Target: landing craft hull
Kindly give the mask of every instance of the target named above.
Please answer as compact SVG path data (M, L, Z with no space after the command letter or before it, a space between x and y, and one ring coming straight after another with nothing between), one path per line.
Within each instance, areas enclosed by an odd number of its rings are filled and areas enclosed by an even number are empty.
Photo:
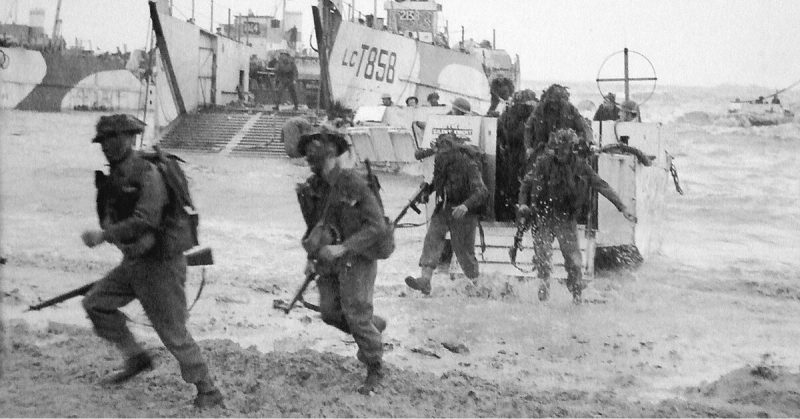
M5 61L0 72L0 108L55 112L70 110L138 110L143 100L143 83L132 73L125 69L125 63L112 57L106 58L69 52L43 52L16 47L10 48L0 48Z
M780 104L764 103L731 102L728 109L729 115L736 117L743 125L761 126L770 125L777 125L792 122L794 119L794 114L790 111L784 109Z
M415 96L423 103L428 94L434 92L439 94L441 103L448 103L457 97L465 97L471 104L472 110L482 114L489 108L490 102L489 80L502 75L516 82L519 77L519 68L504 51L475 49L471 54L422 42L386 31L378 30L343 20L334 35L328 65L331 83L331 96L334 101L339 101L349 108L356 109L360 107L380 104L382 94L389 94L396 104L403 104L408 97Z

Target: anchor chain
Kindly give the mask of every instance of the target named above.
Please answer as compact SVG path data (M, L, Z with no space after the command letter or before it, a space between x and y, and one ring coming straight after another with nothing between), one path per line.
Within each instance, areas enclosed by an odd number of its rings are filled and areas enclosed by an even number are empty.
M677 169L674 163L674 159L672 155L667 152L668 157L670 162L670 173L673 179L676 190L681 196L684 192L680 185Z

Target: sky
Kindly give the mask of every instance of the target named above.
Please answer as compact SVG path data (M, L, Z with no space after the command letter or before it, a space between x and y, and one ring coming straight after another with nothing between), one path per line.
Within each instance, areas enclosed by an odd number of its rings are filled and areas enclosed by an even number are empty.
M460 37L460 27L464 25L466 38L491 40L494 27L498 47L520 56L522 79L530 80L594 81L601 65L608 56L627 47L646 56L653 65L660 84L677 85L716 86L721 84L758 85L776 89L788 86L800 78L800 0L439 0L443 7L442 26L447 21L452 41ZM94 47L109 51L126 45L129 50L143 47L146 42L149 16L146 0L62 0L62 33L70 44L77 38L91 40ZM45 30L51 33L57 0L1 0L0 5L0 22L10 22L16 16L17 23L27 23L30 9L38 6L46 11ZM226 22L229 7L232 13L280 14L281 0L214 0L214 26ZM175 17L189 19L194 2L196 23L207 29L211 27L211 0L173 0ZM286 0L286 10L309 11L304 17L303 42L307 43L313 26L309 8L316 0ZM365 14L373 12L375 0L343 0ZM652 75L648 65L639 65L631 76L648 77ZM611 68L609 62L602 75L621 72L620 64ZM382 0L377 2L378 16L385 16Z

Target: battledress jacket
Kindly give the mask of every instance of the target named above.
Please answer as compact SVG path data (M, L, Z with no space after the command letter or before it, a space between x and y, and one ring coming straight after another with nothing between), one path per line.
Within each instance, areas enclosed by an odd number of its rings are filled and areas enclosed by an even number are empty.
M434 173L431 188L437 195L436 212L446 206L455 207L463 203L471 213L475 213L484 206L489 195L488 190L483 181L481 171L477 163L464 151L457 148L445 153L437 153L434 162Z
M173 216L173 212L169 206L169 197L165 182L155 166L139 156L138 152L133 151L126 158L110 165L110 172L102 188L98 191L101 222L104 240L115 245L121 249L126 257L156 257L164 259L175 257L191 247L191 231L187 220L180 220Z
M303 184L299 185L298 195L301 202L301 209L310 231L324 215L323 223L331 227L349 253L358 254L366 257L365 253L378 241L385 227L382 209L374 193L369 187L364 176L350 169L335 167L329 175L328 181L314 174ZM328 208L323 215L326 199Z
M518 201L519 205L528 205L535 209L538 214L560 214L570 217L574 216L586 202L589 197L589 187L593 188L611 202L618 210L622 211L624 205L616 193L588 164L584 159L574 157L567 163L559 163L554 155L544 155L538 159L535 166L526 175L521 184ZM565 181L567 177L572 177L572 182Z

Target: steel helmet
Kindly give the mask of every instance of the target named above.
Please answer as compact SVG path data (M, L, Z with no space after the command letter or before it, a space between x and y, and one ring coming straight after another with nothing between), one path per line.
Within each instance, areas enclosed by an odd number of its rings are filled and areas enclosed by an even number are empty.
M622 101L621 108L622 109L629 112L636 112L638 107L637 103L635 101L631 100L627 100L623 102Z
M133 116L128 114L114 114L116 115L105 116L101 116L96 126L96 131L97 135L93 138L92 142L101 142L106 138L110 136L122 133L133 134L143 133L146 123Z
M465 114L471 112L471 105L465 98L459 97L455 99L454 99L452 103L453 108L465 113Z

